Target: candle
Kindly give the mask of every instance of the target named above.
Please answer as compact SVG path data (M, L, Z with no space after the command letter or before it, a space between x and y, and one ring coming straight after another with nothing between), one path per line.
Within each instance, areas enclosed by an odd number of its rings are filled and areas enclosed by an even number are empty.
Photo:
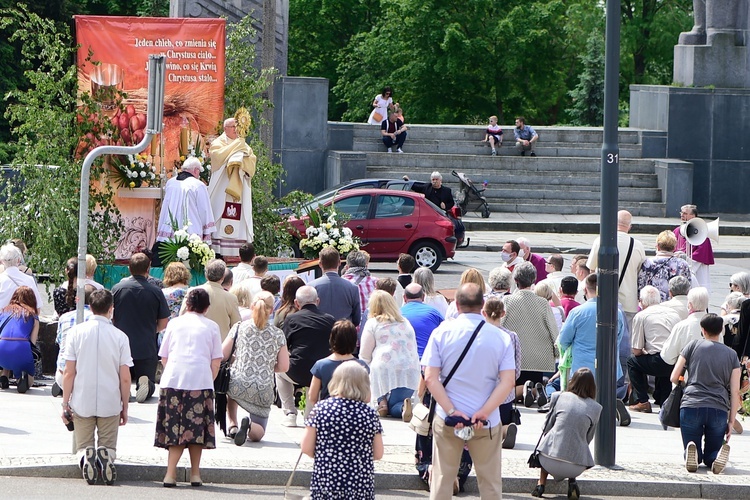
M186 156L188 148L188 130L186 127L182 127L180 131L180 150L179 152L181 156Z
M151 143L150 153L152 157L156 156L158 145L158 134L154 134L152 138Z

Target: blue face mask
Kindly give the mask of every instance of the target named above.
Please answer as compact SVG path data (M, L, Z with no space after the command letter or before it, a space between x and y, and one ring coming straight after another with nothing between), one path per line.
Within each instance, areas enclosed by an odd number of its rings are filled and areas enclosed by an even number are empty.
M508 262L512 259L510 259L510 254L506 252L501 252L501 258L503 261L504 262Z

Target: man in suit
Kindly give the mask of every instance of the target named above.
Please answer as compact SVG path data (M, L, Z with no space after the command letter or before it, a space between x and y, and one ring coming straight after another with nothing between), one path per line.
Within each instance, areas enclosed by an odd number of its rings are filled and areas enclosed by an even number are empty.
M222 341L225 339L231 327L241 320L239 310L238 301L235 295L225 290L222 286L226 269L226 264L221 259L214 259L207 264L204 271L207 282L199 286L208 292L210 301L210 305L205 314L207 318L217 323L219 327ZM187 302L183 301L180 312L180 314L184 314Z
M294 396L295 386L309 387L312 378L311 369L315 362L326 357L330 354L329 341L330 333L335 321L333 316L324 312L318 307L319 299L315 288L306 285L299 288L295 295L295 305L298 311L288 316L284 324L284 333L286 338L290 361L289 370L285 373L276 373L276 382L279 395L285 415L281 424L288 427L296 427L297 413ZM309 413L310 408L306 408L305 413Z
M319 308L324 313L330 314L335 320L348 319L357 327L361 321L361 311L358 287L352 283L339 276L338 269L340 262L339 252L333 247L329 246L322 249L319 253L319 265L324 275L309 284L316 290L319 300Z

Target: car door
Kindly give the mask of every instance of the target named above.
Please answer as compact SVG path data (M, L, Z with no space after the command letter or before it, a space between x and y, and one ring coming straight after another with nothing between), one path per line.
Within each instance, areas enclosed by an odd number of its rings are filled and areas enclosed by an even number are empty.
M408 244L418 227L419 211L414 199L411 197L394 194L377 194L375 208L367 233L368 246L366 250L372 254L377 254L381 257L396 258L400 253L408 251Z
M359 193L352 191L345 192L335 201L335 212L345 214L349 220L344 225L352 230L353 236L360 238L362 245L367 244L367 232L370 222L368 218L370 215L371 205L373 196L368 193Z

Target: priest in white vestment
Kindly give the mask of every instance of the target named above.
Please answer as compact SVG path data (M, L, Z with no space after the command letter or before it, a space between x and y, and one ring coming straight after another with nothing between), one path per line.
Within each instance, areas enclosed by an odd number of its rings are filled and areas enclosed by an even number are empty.
M244 137L238 136L236 123L234 117L224 121L224 133L211 143L210 150L212 173L208 188L209 195L216 226L212 247L214 251L223 256L239 256L239 249L243 244L253 241L252 202L251 180L255 172L256 164L256 157Z

